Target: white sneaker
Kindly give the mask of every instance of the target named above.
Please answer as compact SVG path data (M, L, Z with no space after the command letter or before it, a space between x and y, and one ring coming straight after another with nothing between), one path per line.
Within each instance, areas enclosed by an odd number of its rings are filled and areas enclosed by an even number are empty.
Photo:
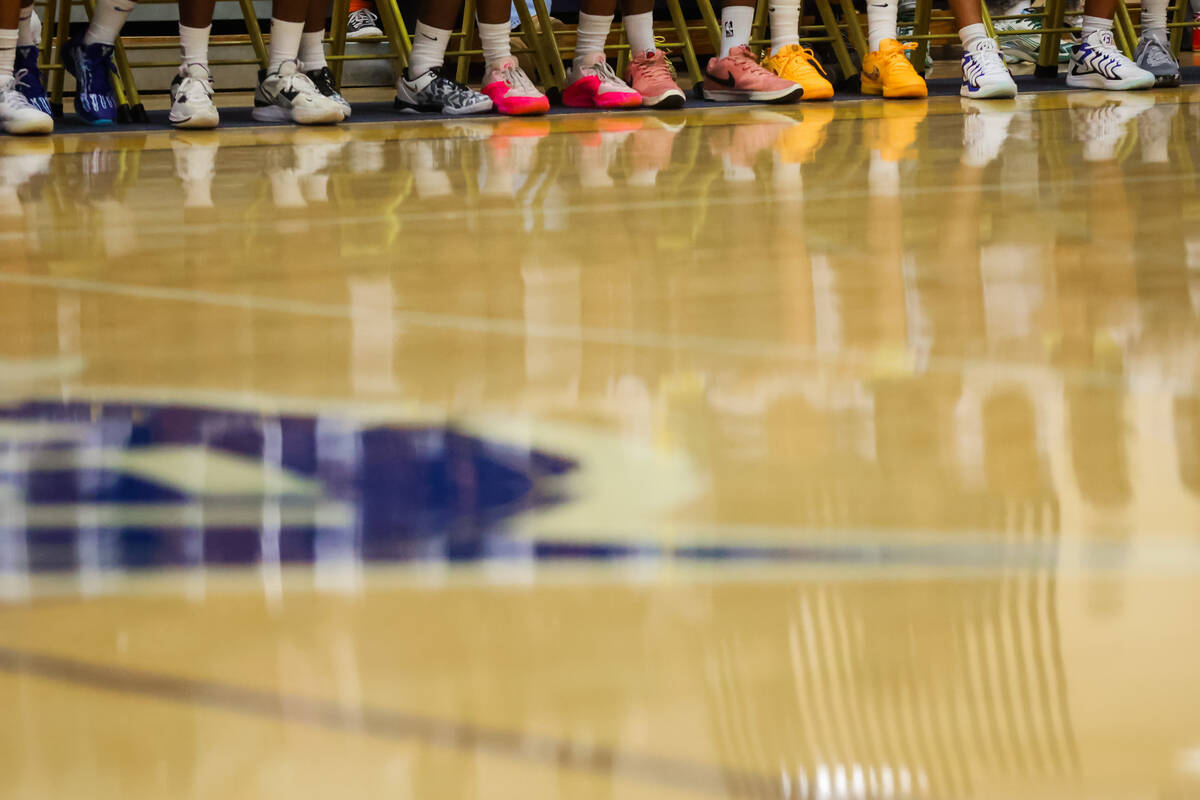
M36 134L47 134L53 131L54 124L52 117L36 107L17 89L14 77L10 76L0 84L0 124L7 133L19 135Z
M183 65L173 80L170 89L172 104L169 115L169 120L173 126L180 128L215 128L219 122L219 113L212 99L213 93L211 74L205 66L198 64Z
M300 124L327 124L341 122L344 114L336 102L323 96L309 78L301 71L297 60L284 61L274 72L260 71L260 82L256 90L252 115L255 120L266 122L294 122Z
M962 73L961 96L974 99L1015 98L1018 89L1006 65L995 40L991 38L984 38L972 43L970 47L963 52L961 63Z
M1155 82L1154 74L1140 67L1117 48L1111 30L1097 30L1082 40L1070 62L1065 83L1070 87L1115 90L1133 90L1153 87Z

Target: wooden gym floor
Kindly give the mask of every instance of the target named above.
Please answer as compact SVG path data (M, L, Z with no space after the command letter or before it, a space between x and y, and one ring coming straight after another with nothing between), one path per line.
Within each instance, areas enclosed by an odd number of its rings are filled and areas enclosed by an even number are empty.
M0 142L0 798L95 798L1045 798L1186 800L1200 795L1200 351L1200 88L1137 94L1051 93L980 105L959 98L442 123L392 122L329 129L243 128L204 134L134 132Z

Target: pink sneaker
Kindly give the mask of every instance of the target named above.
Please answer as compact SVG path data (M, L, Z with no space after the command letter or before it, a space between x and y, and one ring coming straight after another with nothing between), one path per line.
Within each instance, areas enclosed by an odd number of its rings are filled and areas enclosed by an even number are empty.
M673 68L665 53L658 49L635 55L627 70L626 80L642 97L642 106L664 109L677 109L684 105L686 96L676 83Z
M540 92L520 67L516 58L510 57L485 67L482 92L492 99L496 111L505 115L530 115L546 113L549 109L549 102L546 96Z
M782 104L799 101L803 93L803 86L779 77L759 64L748 46L739 46L731 50L726 58L713 57L708 63L703 88L704 99L712 101L750 101Z
M618 78L608 63L603 52L588 54L576 59L567 76L568 82L562 97L564 105L580 108L628 108L637 107L642 104L642 96Z

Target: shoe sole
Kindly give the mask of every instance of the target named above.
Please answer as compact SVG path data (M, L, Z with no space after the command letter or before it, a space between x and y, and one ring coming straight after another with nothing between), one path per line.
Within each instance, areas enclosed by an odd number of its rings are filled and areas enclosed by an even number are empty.
M1156 76L1154 84L1155 88L1174 88L1180 86L1181 82L1181 77L1179 73L1172 76Z
M1136 90L1152 88L1155 84L1154 76L1150 76L1149 80L1142 77L1114 80L1108 79L1097 73L1091 73L1083 76L1067 74L1066 85L1071 88L1111 90L1115 91Z
M180 129L207 129L216 128L219 124L219 116L215 114L211 117L195 116L189 117L181 120L177 120L169 116L169 121L173 127Z
M652 97L643 95L642 106L646 108L669 110L682 108L686 102L686 98L683 92L677 89L672 89L660 95Z
M462 109L451 109L444 107L412 104L397 98L393 101L393 108L401 113L412 114L432 113L453 116L466 116L487 113L493 111L494 105L490 99L486 103L482 103Z
M705 85L703 92L704 99L713 102L754 102L770 104L788 104L798 102L803 97L803 87L797 86L767 92L730 89L711 89Z
M351 41L359 39L374 37L383 37L383 30L375 29L372 33L372 29L365 29L352 34L348 33L345 38Z
M43 135L52 133L54 126L52 118L47 117L45 120L29 120L24 122L4 124L4 129L8 134L17 135Z
M252 111L252 119L261 122L280 122L307 125L334 124L342 120L342 113L339 109L335 109L336 113L332 114L324 114L305 119L297 118L292 111L276 105L256 106Z
M973 92L964 84L960 89L960 96L969 99L1012 99L1016 97L1018 93L1018 89L1015 85L1009 86L997 86L990 88L981 88L980 90Z

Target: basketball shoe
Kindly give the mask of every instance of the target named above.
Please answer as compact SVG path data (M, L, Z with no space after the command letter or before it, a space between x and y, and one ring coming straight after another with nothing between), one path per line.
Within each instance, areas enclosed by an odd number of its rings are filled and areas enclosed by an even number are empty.
M928 93L925 81L916 71L907 57L906 52L917 49L914 43L901 43L895 39L885 39L880 44L880 48L867 54L862 63L861 78L861 89L864 94L873 95L881 95L885 98L917 98L926 97Z
M110 77L114 47L103 43L84 45L81 40L72 40L64 50L64 67L76 78L75 108L77 115L86 123L92 125L113 125L117 118L117 104Z
M0 82L0 125L7 133L20 135L35 134L44 134L52 132L54 126L53 119L49 114L33 105L25 95L16 87L16 79L11 76Z
M381 37L383 32L379 24L379 18L371 9L363 8L350 13L347 20L346 39L353 40L374 37Z
M823 68L811 49L792 44L782 48L778 53L765 57L761 65L776 75L799 85L803 88L802 100L817 100L833 98L834 89Z
M1137 66L1155 75L1155 87L1174 87L1179 85L1181 80L1179 63L1173 55L1165 30L1144 31L1135 50L1135 61Z
M170 87L171 107L168 120L177 128L215 128L219 123L219 113L213 101L213 92L211 76L207 68L199 64L192 64L185 66L181 66Z
M642 105L649 108L670 109L680 108L685 104L686 96L677 83L674 69L664 51L656 49L635 55L631 60L626 73L626 80L635 91L642 96Z
M305 75L311 80L321 95L337 104L343 115L343 119L349 119L352 113L352 109L348 101L340 94L335 85L334 76L327 65L319 69L306 71Z
M732 49L726 58L712 57L708 63L702 89L704 98L711 101L724 101L741 102L748 101L781 104L798 102L804 94L804 87L780 77L758 63L749 47L743 45Z
M483 81L482 92L492 100L495 110L504 115L517 116L543 114L549 110L549 102L545 95L537 88L521 68L518 61L515 57L510 56L486 67Z
M984 38L974 42L964 50L961 60L962 80L960 91L961 96L975 99L1014 98L1018 90L1015 82L1005 63L995 39Z
M618 77L609 65L603 52L596 52L576 58L567 76L568 83L561 96L565 106L581 108L634 108L642 105L643 97Z
M52 114L48 97L38 68L39 51L37 45L17 46L14 67L14 71L17 87L35 107L47 114Z
M1066 82L1069 87L1115 90L1131 90L1149 88L1155 84L1156 78L1154 74L1139 66L1127 57L1117 48L1111 30L1098 30L1083 39L1071 60L1067 75Z
M255 120L267 122L294 122L300 124L327 124L340 122L343 118L342 111L335 102L321 95L314 84L299 68L299 61L293 60L284 61L275 71L259 70L259 84L255 92L252 115Z
M408 113L432 112L450 115L464 115L490 112L494 106L493 101L485 95L442 75L439 65L414 78L410 78L406 68L396 85L397 93L393 104L395 109Z

